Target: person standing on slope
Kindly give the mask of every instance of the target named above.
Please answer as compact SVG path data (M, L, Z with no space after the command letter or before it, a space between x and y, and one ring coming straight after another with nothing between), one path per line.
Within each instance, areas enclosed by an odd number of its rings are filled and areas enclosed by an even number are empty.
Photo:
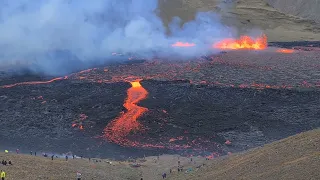
M1 180L5 180L6 174L2 169L0 175L1 176Z
M81 180L81 173L79 172L76 173L77 180Z

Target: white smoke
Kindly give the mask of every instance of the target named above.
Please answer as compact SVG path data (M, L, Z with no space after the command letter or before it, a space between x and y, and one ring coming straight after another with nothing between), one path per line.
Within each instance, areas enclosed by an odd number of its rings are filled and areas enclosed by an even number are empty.
M78 63L90 64L97 61L101 62L112 60L111 53L115 52L124 54L129 53L137 54L148 57L171 54L187 56L194 56L209 51L212 43L223 38L231 36L231 30L221 24L218 16L212 13L199 13L194 21L187 23L181 28L178 17L170 24L171 35L167 37L165 28L161 20L155 13L158 4L157 0L40 0L0 0L0 63L16 60L37 62L38 68L47 73L52 74L64 73L74 70ZM193 42L198 45L192 49L172 48L171 44L177 41ZM60 69L63 65L64 69Z

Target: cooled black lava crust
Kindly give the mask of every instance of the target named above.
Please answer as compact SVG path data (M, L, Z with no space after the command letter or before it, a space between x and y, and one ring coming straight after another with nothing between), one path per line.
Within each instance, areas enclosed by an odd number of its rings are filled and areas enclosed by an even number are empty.
M254 147L304 131L320 127L320 91L312 88L280 89L261 89L224 87L190 84L188 80L182 81L160 81L146 80L141 82L143 86L149 93L148 98L138 104L150 110L138 119L146 130L138 135L146 137L140 140L149 142L183 136L190 140L197 139L211 140L202 144L208 147L207 151L221 153L242 151ZM126 90L131 87L129 83L115 83L107 84L73 80L55 81L49 84L16 86L8 89L0 87L0 149L18 148L22 151L67 152L72 152L78 155L118 158L123 158L164 153L182 153L177 151L153 149L126 148L107 142L101 137L104 128L124 110L123 103L126 97ZM235 83L251 82L257 79L263 83L274 83L291 81L295 83L306 81L314 83L319 81L319 68L316 52L311 52L310 54L300 53L292 55L263 55L258 54L250 56L240 53L241 57L226 54L220 57L225 58L227 63L213 64L206 68L201 75L223 81ZM12 74L0 72L0 86L18 82L41 80L47 80L51 78L28 73ZM289 42L287 43L270 43L271 45L288 48L297 46L320 47L320 42ZM84 131L72 126L72 122L79 120L81 113L89 117L83 121ZM259 65L263 66L267 65L272 67L273 71L254 68ZM238 66L238 61L255 66ZM185 79L197 79L191 72ZM224 145L226 140L231 140L231 145ZM217 143L219 147L207 145ZM185 139L181 143L189 143Z
M274 90L270 89L262 90L198 86L192 85L184 81L171 82L143 81L142 84L149 93L148 98L140 103L140 106L146 107L150 110L139 120L147 130L143 135L152 139L161 139L161 137L173 137L184 136L190 139L213 137L211 141L221 144L221 149L211 149L211 151L234 152L254 147L304 131L319 127L320 123L319 119L320 113L319 107L320 91L314 91ZM73 152L80 155L121 158L121 157L138 156L165 152L170 153L175 151L153 150L144 150L133 148L124 148L106 142L97 136L102 135L103 128L123 110L122 103L126 97L126 91L131 85L127 83L106 84L78 82L69 80L42 85L31 85L19 86L8 89L0 89L0 125L2 129L0 133L2 148L9 147L19 148L25 151L34 151ZM71 123L83 113L89 117L84 121L85 130L81 131L77 128L72 128ZM232 141L232 145L227 146L223 144L227 139Z

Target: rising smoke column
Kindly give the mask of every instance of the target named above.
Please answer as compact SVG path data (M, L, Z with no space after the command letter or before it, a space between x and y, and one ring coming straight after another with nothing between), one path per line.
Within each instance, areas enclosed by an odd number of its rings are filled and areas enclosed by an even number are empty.
M16 61L35 62L38 68L43 72L50 74L57 74L66 73L75 69L76 65L80 62L88 65L97 61L105 62L113 58L110 56L112 52L127 53L132 53L150 58L156 54L165 56L169 55L192 56L198 55L207 51L211 51L210 46L214 41L230 36L230 30L222 25L219 20L218 16L212 13L199 13L194 21L186 23L182 28L179 25L179 19L176 17L170 26L171 36L166 36L166 30L161 20L156 13L158 2L157 0L96 0L92 1L82 0L0 0L0 59L1 63ZM183 41L197 44L197 46L191 50L172 49L171 44L178 41Z

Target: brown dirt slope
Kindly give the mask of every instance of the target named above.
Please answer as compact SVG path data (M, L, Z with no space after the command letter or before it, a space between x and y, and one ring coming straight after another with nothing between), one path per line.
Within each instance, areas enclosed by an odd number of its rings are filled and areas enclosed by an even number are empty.
M5 171L7 175L7 180L44 180L42 179L51 180L65 180L76 179L76 172L80 170L83 179L98 180L135 180L140 179L140 175L141 175L139 171L130 167L124 163L114 162L111 164L107 163L107 160L102 160L102 162L89 162L88 159L69 159L67 162L63 159L54 159L52 162L51 157L46 158L42 157L37 157L28 155L24 155L8 154L0 153L0 161L5 160L11 160L14 164L11 166L6 166L0 165L0 169Z
M56 159L52 161L51 158L38 157L26 155L21 155L0 153L0 160L11 160L14 166L4 166L0 165L0 170L6 170L8 179L33 179L47 179L54 180L75 179L76 172L79 171L83 174L83 179L102 180L106 180L110 179L115 180L120 179L135 180L140 179L141 175L145 179L161 179L162 172L167 172L169 179L177 180L194 179L208 180L221 179L320 179L320 129L311 131L306 132L245 152L223 157L208 161L201 158L194 157L194 163L190 163L189 158L180 157L180 160L185 170L193 167L193 171L188 173L180 173L176 171L177 166L178 156L168 155L160 156L160 161L155 157L150 157L146 158L146 162L142 163L141 168L132 168L125 162L118 162L114 161L110 165L106 159L97 163L92 161L88 163L88 159L69 159L69 162L62 159ZM196 167L202 165L203 163L207 164L197 169ZM169 169L174 170L170 175Z
M184 21L192 20L196 12L203 11L213 11L221 15L221 20L224 24L234 28L239 32L239 34L249 33L253 30L261 30L266 33L270 41L320 41L320 26L312 20L304 19L292 15L300 15L298 14L285 14L286 11L278 10L270 5L264 0L186 0L173 0L167 1L163 0L159 0L160 16L163 19L165 26L171 21L172 17L178 16ZM320 12L320 10L315 7L316 11Z
M320 179L320 173L319 169L320 165L320 129L315 130L293 136L249 151L242 154L237 154L226 157L222 157L211 162L211 164L199 169L192 173L186 173L180 174L176 173L176 176L172 176L168 179L176 179L174 180L183 179L199 179L203 180L226 179Z

